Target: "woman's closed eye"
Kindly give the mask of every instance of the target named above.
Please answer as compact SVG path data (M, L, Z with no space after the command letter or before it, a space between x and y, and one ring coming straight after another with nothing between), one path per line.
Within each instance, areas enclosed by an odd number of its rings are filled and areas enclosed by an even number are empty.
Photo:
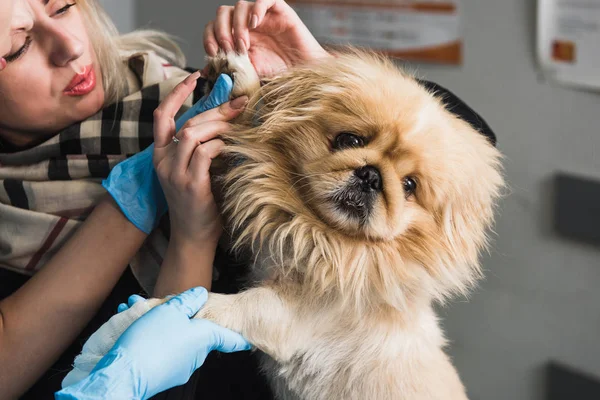
M51 14L51 16L60 16L58 15L66 14L70 8L75 6L76 4L76 2L72 2L74 3L69 3L60 8L56 11Z
M23 45L19 49L12 53L8 55L4 56L6 63L10 63L15 61L21 57L22 55L26 53L32 43L32 37L27 36ZM58 17L62 15L67 14L70 8L76 6L76 2L69 3L63 4L65 3L61 1L50 3L53 8L61 7L54 11L49 13L50 17Z
M4 58L7 63L11 63L19 58L26 52L30 45L31 45L32 41L31 37L26 37L25 42L18 50L13 53L10 54L5 56Z

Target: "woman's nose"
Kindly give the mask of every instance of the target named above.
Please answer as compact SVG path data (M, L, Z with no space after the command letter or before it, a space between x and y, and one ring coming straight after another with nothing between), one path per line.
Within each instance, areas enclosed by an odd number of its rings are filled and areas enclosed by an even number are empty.
M51 51L50 55L52 63L60 67L65 66L81 57L85 51L84 44L79 39L62 26L51 27L48 33L52 37L49 37L51 44Z

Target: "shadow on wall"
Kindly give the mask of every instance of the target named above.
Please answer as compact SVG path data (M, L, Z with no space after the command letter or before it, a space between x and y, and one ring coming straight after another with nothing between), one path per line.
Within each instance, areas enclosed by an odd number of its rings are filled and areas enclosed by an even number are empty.
M595 400L600 399L600 379L591 376L571 368L555 362L551 362L548 366L546 372L546 400Z

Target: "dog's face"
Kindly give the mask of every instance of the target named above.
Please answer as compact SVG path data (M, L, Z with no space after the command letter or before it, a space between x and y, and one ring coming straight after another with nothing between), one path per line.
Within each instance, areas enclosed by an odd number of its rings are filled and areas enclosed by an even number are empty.
M255 141L249 154L262 155L270 167L259 174L270 178L261 193L262 206L271 207L270 221L278 209L290 219L301 217L308 224L336 239L337 246L347 247L347 251L362 246L387 255L382 258L389 263L417 264L424 267L430 275L447 283L469 280L477 262L478 252L485 244L485 232L492 220L493 205L502 183L499 167L499 154L483 135L445 109L438 99L390 63L369 55L354 54L302 69L298 69L264 86L262 100L256 106L258 115L251 118L260 123L253 130ZM453 273L451 264L464 264L465 271ZM279 189L279 196L267 188ZM306 243L315 243L309 238L305 238Z
M397 70L388 71L373 67L370 71L359 71L355 74L340 75L340 81L320 88L323 94L311 107L312 120L298 125L298 129L287 137L279 138L286 143L280 147L292 163L291 169L298 172L293 185L307 205L329 225L351 236L384 241L399 240L409 232L435 226L449 201L469 196L468 191L477 190L477 175L483 172L469 153L477 151L477 145L488 146L469 126L456 120L435 100L411 79L404 76Z

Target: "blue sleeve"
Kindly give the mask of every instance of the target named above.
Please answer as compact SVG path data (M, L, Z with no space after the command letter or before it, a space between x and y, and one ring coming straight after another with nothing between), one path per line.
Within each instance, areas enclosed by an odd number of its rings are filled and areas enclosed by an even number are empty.
M139 380L135 376L135 369L130 360L121 353L117 351L112 351L106 355L88 377L77 383L63 389L55 394L55 400L97 400L104 399L108 400L115 399L123 399L142 400L146 397L139 391L145 391L144 388L137 388Z

